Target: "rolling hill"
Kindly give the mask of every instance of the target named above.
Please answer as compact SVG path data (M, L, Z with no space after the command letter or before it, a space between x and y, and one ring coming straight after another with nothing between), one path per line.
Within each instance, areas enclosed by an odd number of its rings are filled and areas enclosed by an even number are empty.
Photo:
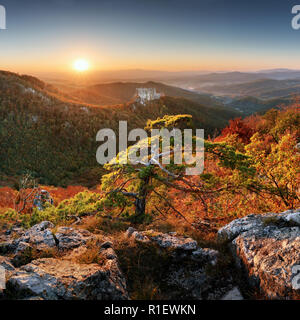
M149 81L144 83L136 82L120 82L100 84L95 85L80 89L81 90L74 90L71 94L73 98L79 101L95 105L104 105L124 103L131 101L135 96L137 88L156 88L157 92L162 93L167 96L179 98L184 98L208 106L221 106L207 94L199 94L194 92L152 81Z
M5 72L0 72L0 184L4 185L9 180L16 179L25 172L30 172L40 179L39 183L64 186L70 184L80 184L90 186L98 184L103 169L97 164L95 155L99 144L95 141L96 133L103 128L112 128L117 134L119 120L128 120L128 130L144 127L148 119L154 119L169 114L192 114L196 128L204 128L206 135L211 134L227 125L228 120L241 115L232 109L219 106L207 106L182 97L178 98L166 96L145 106L134 103L128 103L99 107L93 107L83 103L69 102L65 99L60 98L62 93L36 78ZM122 93L126 95L126 88Z
M219 92L223 92L223 88L225 87L232 92L236 93L234 90L236 85L238 86L236 90L240 90L239 85L246 84L246 88L250 82L251 83L258 81L265 80L300 80L300 70L278 69L272 70L265 70L257 72L226 72L212 73L197 75L191 75L188 77L184 77L184 76L172 79L166 82L171 85L178 86L182 88L186 88L194 90L198 92L205 93L203 92L216 94ZM233 87L231 91L231 86Z
M210 86L200 89L204 92L216 95L242 96L249 96L256 97L262 99L268 99L284 97L293 94L300 94L300 79L279 80L271 79L261 79L255 81L243 83L227 85L217 86Z
M292 96L284 97L280 98L272 99L265 100L250 96L244 96L246 97L241 97L233 99L230 99L230 100L226 102L226 105L237 110L238 111L242 112L245 117L254 113L258 113L262 114L270 109L292 104L295 100L296 99ZM225 101L227 99L224 99L224 103Z

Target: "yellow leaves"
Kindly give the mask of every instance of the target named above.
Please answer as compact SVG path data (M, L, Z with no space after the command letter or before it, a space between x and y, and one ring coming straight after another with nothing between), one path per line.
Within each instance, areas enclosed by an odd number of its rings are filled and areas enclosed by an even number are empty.
M291 133L287 133L279 138L278 144L277 142L270 143L266 143L266 140L264 136L257 133L251 138L251 143L246 148L246 154L251 157L253 164L257 171L259 179L266 188L270 190L275 190L284 200L284 202L292 205L296 198L295 191L299 185L299 173L300 155L295 147L297 142L296 138Z

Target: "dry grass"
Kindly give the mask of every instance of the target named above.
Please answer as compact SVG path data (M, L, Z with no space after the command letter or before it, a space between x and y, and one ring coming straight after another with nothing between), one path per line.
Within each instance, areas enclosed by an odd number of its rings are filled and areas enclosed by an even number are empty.
M64 256L64 259L70 260L74 262L74 263L85 264L96 264L103 265L103 263L106 259L105 258L101 252L100 247L100 245L103 241L100 237L95 240L91 240L87 242L85 246L81 246L75 249L68 254Z
M28 264L34 260L44 258L57 258L61 257L61 255L56 248L52 248L41 250L37 250L36 248L28 247L23 252L13 259L13 264L18 267L24 265Z
M91 216L83 219L82 219L81 223L76 227L85 229L93 233L97 234L114 235L127 230L130 226L130 222L120 221L122 220L104 218L97 216Z
M176 232L177 235L186 236L190 237L197 241L200 246L205 246L214 247L216 242L217 242L215 229L208 226L204 226L200 228L193 227L191 224L183 220L183 219L172 216L168 216L163 220L159 220L147 226L140 226L143 228L152 229L161 232L165 233L172 232Z
M80 254L75 258L75 261L81 264L90 264L95 263L101 265L103 264L103 261L104 259L99 251L99 247L95 246L94 247L90 247Z

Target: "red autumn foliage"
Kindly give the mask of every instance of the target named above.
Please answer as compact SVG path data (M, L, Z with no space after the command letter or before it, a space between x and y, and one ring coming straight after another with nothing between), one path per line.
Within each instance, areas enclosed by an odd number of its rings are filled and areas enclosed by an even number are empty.
M250 141L250 139L254 132L254 130L247 125L245 121L241 118L237 118L229 121L229 126L228 126L224 129L223 130L220 137L226 137L230 135L236 134L239 138L244 144L248 144Z
M0 208L14 208L14 201L16 197L17 193L18 192L8 187L3 187L1 188L0 189Z
M73 197L77 194L83 191L87 190L87 188L80 186L69 186L66 188L57 187L45 186L41 186L41 189L44 189L48 191L51 195L54 200L55 204L57 204L66 199L72 198ZM8 187L3 187L1 188L0 189L0 208L5 209L10 208L14 208L14 206L15 200L18 194L18 191ZM27 190L30 192L30 189Z

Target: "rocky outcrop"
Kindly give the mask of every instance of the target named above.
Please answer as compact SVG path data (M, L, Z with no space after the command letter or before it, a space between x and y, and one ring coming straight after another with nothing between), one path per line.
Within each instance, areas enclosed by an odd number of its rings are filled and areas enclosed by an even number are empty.
M128 299L125 280L118 267L116 259L112 259L104 261L103 265L95 264L79 264L69 260L48 258L46 259L39 259L22 267L11 276L6 285L10 294L20 298L40 297L46 300L121 300Z
M56 243L53 234L51 230L54 226L51 222L47 221L44 221L34 226L27 231L25 232L23 236L15 240L14 243L16 245L16 249L17 251L20 244L21 243L27 243L33 246L38 249L42 250L48 248L52 248L56 246Z
M125 279L119 268L117 256L110 241L102 241L86 230L76 229L65 227L59 227L54 235L53 230L54 226L51 222L45 221L34 226L25 232L18 239L9 239L5 242L0 244L1 253L8 256L0 256L0 266L6 269L7 276L6 289L4 293L6 298L40 300L71 300L75 299L92 300L123 300L128 298ZM45 258L39 259L33 255L29 261L23 258L34 249L37 253L54 248L56 253L55 258ZM94 258L90 261L91 252Z
M218 275L217 265L220 253L213 249L199 247L196 241L192 238L180 236L173 232L167 233L156 232L152 230L142 231L138 231L133 228L129 228L125 235L138 243L142 243L148 245L153 245L158 248L162 255L168 252L171 259L166 270L161 276L161 280L166 286L170 288L168 294L171 299L208 299L212 300L216 299L220 299L229 291L233 288L232 279L228 274L226 277Z
M75 229L67 227L59 227L56 232L55 235L56 240L58 244L58 248L62 250L67 250L79 247L79 246L84 245L89 241L92 241L96 239L95 236L88 231L83 229Z
M51 230L54 226L50 221L44 221L32 227L25 232L24 232L22 236L14 240L10 240L4 244L1 245L8 251L13 252L17 255L21 255L23 252L29 248L34 248L38 250L44 250L56 247L56 242L53 234Z
M21 237L12 240L8 238L6 242L0 243L0 254L14 254L14 258L13 261L14 265L18 267L24 263L24 255L30 254L30 251L34 249L38 251L44 251L54 249L62 251L67 251L76 248L96 239L96 237L87 230L75 229L68 227L59 227L54 235L53 231L54 225L48 221L43 221L22 233Z
M62 250L68 250L84 245L89 241L95 240L95 236L88 231L87 230L75 229L68 227L59 227L54 235L53 229L54 225L48 221L44 221L32 227L25 232L24 232L22 236L18 238L13 240L9 240L0 244L0 252L21 252L30 246L38 250L42 250L54 248L58 248Z
M219 239L230 241L230 245L239 265L245 267L251 285L259 286L263 294L270 299L298 299L300 296L300 210L290 210L279 214L271 213L263 215L252 215L239 219L233 221L218 232Z
M126 231L126 236L133 239L138 242L147 243L152 243L163 249L169 249L173 251L173 256L179 258L187 258L187 257L191 260L199 262L204 262L212 265L216 265L218 257L218 251L212 249L206 248L202 248L198 247L197 241L191 238L182 236L178 236L175 232L165 233L157 232L152 230L142 231L138 231L131 227Z
M150 230L139 232L134 229L135 228L130 227L126 233L128 237L133 237L136 241L147 242L155 242L159 247L163 248L167 248L176 250L193 251L197 249L197 242L191 238L185 237L176 236L176 234L172 233L166 234Z

